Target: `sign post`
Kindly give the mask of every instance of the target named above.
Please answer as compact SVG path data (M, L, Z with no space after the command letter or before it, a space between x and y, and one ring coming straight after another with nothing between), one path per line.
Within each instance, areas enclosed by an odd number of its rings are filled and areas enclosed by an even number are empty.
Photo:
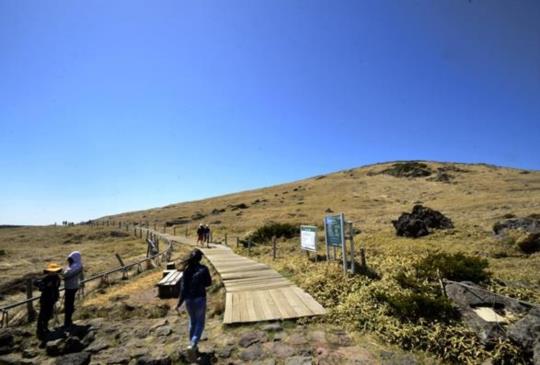
M316 249L317 231L317 226L300 225L300 237L301 249L306 251L307 256L309 259L309 252L315 252L315 256L317 251Z
M344 227L345 219L344 215L345 214L341 213L337 215L329 215L325 216L324 220L325 234L327 249L327 260L328 258L329 250L329 246L338 247L342 247L343 269L345 273L347 270L347 259L345 237Z

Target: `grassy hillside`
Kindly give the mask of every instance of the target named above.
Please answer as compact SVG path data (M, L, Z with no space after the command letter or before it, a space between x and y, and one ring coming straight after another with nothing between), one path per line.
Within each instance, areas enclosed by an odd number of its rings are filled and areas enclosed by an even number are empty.
M414 250L433 248L484 255L492 260L492 268L503 278L515 280L530 280L538 282L538 278L532 273L540 271L540 260L536 257L527 257L493 236L492 227L494 223L506 217L519 217L540 213L540 172L496 167L482 164L455 164L426 162L427 169L433 171L430 176L414 178L396 177L383 172L393 167L394 163L378 164L316 177L287 184L197 201L170 205L165 207L107 217L116 220L156 223L160 226L168 224L193 231L199 223L209 223L214 231L214 236L220 237L225 231L231 235L246 235L267 222L286 222L294 224L322 224L322 219L327 212L342 212L362 231L358 239L374 249L382 251L411 246ZM395 236L391 221L405 211L410 211L417 202L440 211L453 220L456 229L415 240ZM436 181L445 175L450 182ZM527 260L528 266L522 266L522 260Z
M347 217L366 232L391 231L390 220L395 218L400 212L410 209L414 203L421 202L452 217L458 226L478 225L482 230L490 230L493 223L507 214L524 215L538 212L540 208L540 172L535 172L481 165L426 163L435 173L439 167L455 178L449 183L430 181L430 177L412 178L399 178L385 174L377 174L393 165L389 163L348 170L276 186L197 201L170 205L165 207L117 215L115 219L164 223L177 221L179 226L194 226L200 222L211 223L214 228L237 232L246 232L267 221L286 221L298 223L320 223L327 209L346 212Z
M192 202L171 205L166 207L102 218L174 226L192 231L201 222L211 224L217 237L225 233L244 237L269 222L322 225L323 216L330 212L343 212L362 232L354 239L365 246L372 276L343 276L339 264L329 266L322 262L308 261L300 249L296 238L279 242L278 259L271 261L269 245L259 245L250 251L258 260L267 262L310 293L329 310L329 315L319 320L329 325L338 324L361 333L376 333L385 342L397 344L406 349L426 350L451 363L477 363L479 359L491 358L494 363L527 362L527 354L508 341L501 341L491 349L483 348L474 332L448 312L436 284L427 284L416 278L415 266L435 251L453 254L461 252L471 257L487 260L491 279L488 286L497 292L535 302L540 302L540 253L526 254L518 249L514 237L496 237L491 229L498 220L540 214L540 172L511 169L478 164L448 164L428 162L418 165L386 163L348 170L272 187ZM455 228L435 232L428 236L415 239L396 236L392 221L405 211L410 212L414 204L421 204L440 211L452 220ZM412 304L422 307L434 316L416 318ZM319 237L321 242L319 254L324 255L323 238ZM237 248L245 255L248 250Z

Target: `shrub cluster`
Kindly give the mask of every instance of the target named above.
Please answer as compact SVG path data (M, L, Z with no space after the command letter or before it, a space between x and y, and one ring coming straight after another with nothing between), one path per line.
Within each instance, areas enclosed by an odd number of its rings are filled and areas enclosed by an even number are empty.
M299 234L299 227L288 223L278 223L272 222L260 227L248 237L248 240L251 240L256 243L265 243L270 241L272 237L289 239L294 237Z
M491 274L486 270L489 265L488 260L478 257L464 255L463 253L450 254L446 253L431 253L415 265L416 275L418 279L422 280L435 281L438 277L437 270L442 278L455 281L470 281L476 283L483 283L488 281Z

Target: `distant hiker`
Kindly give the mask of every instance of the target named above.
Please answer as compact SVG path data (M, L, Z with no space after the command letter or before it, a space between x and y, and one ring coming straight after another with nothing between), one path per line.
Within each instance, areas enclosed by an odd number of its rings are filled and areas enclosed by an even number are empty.
M204 241L207 245L208 248L209 246L210 238L210 234L211 232L209 227L208 224L205 224L204 227Z
M81 255L79 251L75 251L70 253L67 259L68 265L63 272L65 293L64 298L64 308L65 312L64 323L64 329L68 332L71 328L72 324L72 316L75 309L74 307L75 297L76 293L80 287L80 281L83 276L83 269Z
M36 284L41 293L40 300L40 309L37 322L37 332L36 332L38 339L45 341L49 333L48 324L49 320L53 317L54 311L54 306L59 297L59 289L61 281L59 274L62 270L62 266L50 262L44 271L45 276L36 282Z
M199 224L199 226L197 230L197 235L198 239L197 240L197 244L201 243L201 246L204 246L204 236L205 230L203 224Z
M200 341L205 324L206 302L206 287L211 286L212 280L208 268L200 263L202 256L202 252L198 249L194 249L189 256L184 262L184 269L183 276L180 283L180 291L179 300L176 309L179 310L184 302L189 316L189 339L190 343L188 347L188 356L193 357L197 352L198 341Z

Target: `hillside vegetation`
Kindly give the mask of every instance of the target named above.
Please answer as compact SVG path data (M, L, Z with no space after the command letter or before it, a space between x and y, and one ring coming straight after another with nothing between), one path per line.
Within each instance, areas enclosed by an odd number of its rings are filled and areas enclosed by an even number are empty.
M329 310L329 315L316 321L331 324L340 324L354 331L378 334L384 341L397 344L406 349L426 350L451 363L476 363L481 359L491 358L496 363L527 363L531 355L511 342L502 340L485 348L471 329L461 322L449 303L442 297L433 273L436 265L449 265L441 270L448 279L463 277L456 269L474 266L470 273L486 286L499 293L534 302L540 302L540 253L521 249L519 231L497 236L492 232L494 224L508 218L537 216L540 211L540 173L483 165L406 162L382 164L353 169L272 187L192 202L171 205L166 207L102 218L152 224L193 232L199 223L209 223L218 241L227 233L231 244L234 236L253 237L253 233L270 231L272 222L282 225L316 224L322 229L322 220L325 214L342 211L360 232L354 240L366 249L369 272L354 277L344 276L338 263L332 265L307 259L300 250L297 238L281 239L278 244L278 259L272 262L270 244L258 243L249 253L270 264L310 293ZM392 222L404 212L408 212L418 204L440 211L453 222L453 228L438 230L419 238L397 237ZM319 258L324 257L323 235L319 234ZM247 248L234 248L247 256Z
M230 237L237 236L245 237L268 222L322 225L323 215L333 212L343 212L361 233L357 239L377 251L383 251L388 243L407 250L409 246L416 249L438 249L482 255L490 259L491 269L498 271L498 277L532 281L538 284L539 278L532 274L540 270L538 258L525 255L506 241L494 238L492 227L495 223L506 218L527 216L540 213L540 172L496 167L482 164L466 164L425 162L408 170L402 167L410 164L386 163L348 170L276 186L197 201L175 204L160 208L128 213L101 218L178 227L178 232L193 232L199 223L209 223L216 239L221 239L226 232ZM455 228L451 230L415 240L396 236L392 223L402 212L410 211L415 204L422 204L442 212L454 222ZM527 266L523 266L523 260L527 260Z

